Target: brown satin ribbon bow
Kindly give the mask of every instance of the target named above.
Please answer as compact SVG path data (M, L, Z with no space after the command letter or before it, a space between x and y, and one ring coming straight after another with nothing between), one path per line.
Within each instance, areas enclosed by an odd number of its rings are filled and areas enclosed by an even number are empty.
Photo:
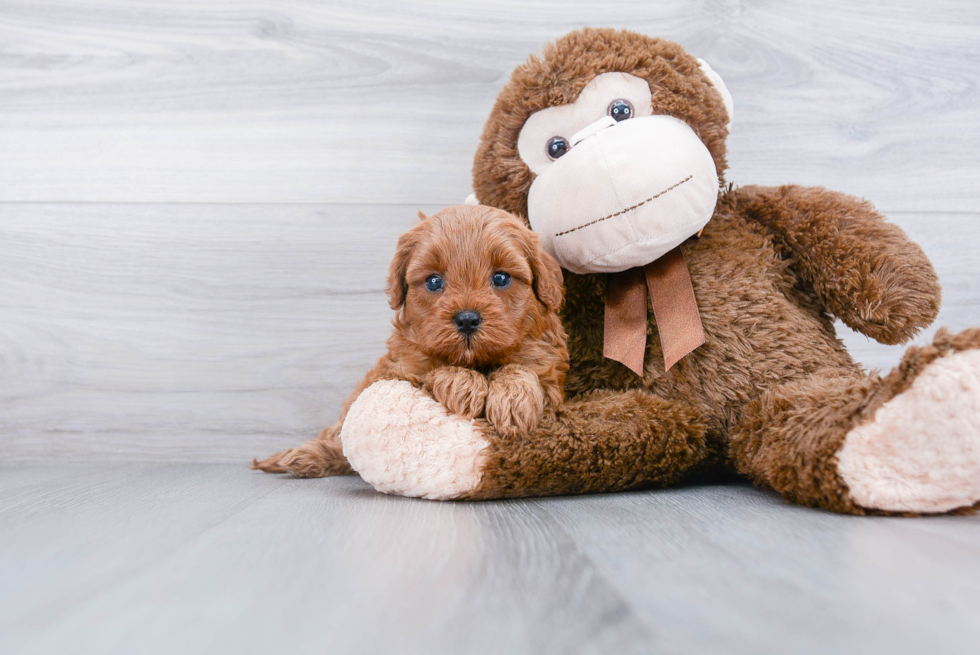
M665 370L669 370L675 363L706 341L689 272L679 246L652 263L607 276L604 322L604 357L620 362L642 377L648 325L646 296L650 297L658 329L665 362Z

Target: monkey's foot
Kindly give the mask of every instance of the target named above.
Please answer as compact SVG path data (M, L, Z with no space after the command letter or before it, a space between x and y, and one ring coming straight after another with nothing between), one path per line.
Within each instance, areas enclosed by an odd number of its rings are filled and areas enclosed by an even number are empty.
M980 331L969 331L952 338L941 334L934 346L923 349L911 349L904 362L885 382L893 381L905 388L876 409L870 421L851 429L837 453L839 473L856 504L867 509L933 514L971 506L980 502L980 349ZM935 352L943 338L954 345L945 357ZM966 345L975 349L960 350L956 345Z
M355 471L376 489L384 493L438 500L459 498L476 489L480 482L485 465L483 454L489 444L482 432L488 428L486 422L478 419L465 419L449 414L445 408L422 390L405 381L388 380L375 383L362 392L350 408L341 431L343 453Z

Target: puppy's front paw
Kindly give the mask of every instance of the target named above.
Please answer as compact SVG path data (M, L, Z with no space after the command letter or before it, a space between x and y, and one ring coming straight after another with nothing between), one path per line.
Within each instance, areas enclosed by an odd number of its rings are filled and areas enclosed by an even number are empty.
M488 391L488 383L486 377L476 371L460 367L441 367L430 372L425 379L425 386L432 396L451 413L464 418L470 419L478 417L483 413Z
M517 365L508 365L491 374L486 402L486 418L502 436L510 437L527 435L535 428L543 415L544 403L544 393L537 375L528 369Z

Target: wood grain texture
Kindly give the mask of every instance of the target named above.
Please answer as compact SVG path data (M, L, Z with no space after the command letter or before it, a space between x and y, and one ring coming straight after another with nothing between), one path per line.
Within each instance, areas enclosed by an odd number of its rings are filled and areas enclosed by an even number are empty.
M7 1L0 6L0 201L455 203L469 193L471 160L484 119L511 70L544 43L582 25L612 25L673 39L710 61L728 83L738 108L730 144L731 180L741 184L817 183L868 198L887 210L980 212L975 188L980 174L980 56L976 35L980 27L980 4L960 1L916 2L830 0L781 2L719 0L647 2L533 2L506 0L468 2L356 3L283 0L278 2L154 0L134 6L122 0Z
M974 651L977 627L973 617L980 595L975 563L980 554L976 531L977 518L944 517L934 522L961 538L916 529L915 522L901 519L864 520L838 516L784 503L775 494L737 487L670 490L653 502L648 494L629 494L613 503L602 497L558 500L550 508L558 523L619 592L681 638L699 642L694 652L828 653L965 652ZM961 561L970 572L947 564Z
M0 470L0 653L214 653L324 652L337 653L868 653L974 652L980 628L975 618L980 608L980 516L913 520L840 516L787 505L774 495L748 486L688 488L657 492L483 503L440 503L378 495L358 479L292 480L221 465L130 465L104 468L56 467Z
M98 457L159 460L232 459L243 462L266 450L303 440L334 420L341 402L384 349L392 317L384 292L387 270L397 235L415 222L417 207L312 206L0 205L0 346L1 458L72 458L87 454Z
M416 221L417 206L0 204L0 404L0 461L240 461L300 442L334 421L343 399L383 351L392 316L383 290L396 236ZM897 214L895 218L934 260L946 292L937 326L959 329L980 324L980 275L970 243L980 242L980 215ZM885 347L848 331L845 338L858 360L870 367L891 368L905 347ZM934 328L916 340L927 341Z

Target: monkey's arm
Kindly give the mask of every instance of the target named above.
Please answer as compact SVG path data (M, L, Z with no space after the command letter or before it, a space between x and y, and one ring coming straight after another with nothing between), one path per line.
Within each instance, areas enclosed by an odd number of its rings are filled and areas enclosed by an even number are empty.
M599 392L545 412L539 424L527 436L504 436L483 419L467 420L451 415L423 391L402 381L383 381L369 387L352 406L343 431L343 446L353 468L377 490L393 494L434 499L482 499L605 492L671 484L689 473L710 455L707 424L692 407L659 398L645 391Z
M768 228L781 255L791 261L798 276L813 289L828 312L839 318L848 326L882 343L895 344L904 342L935 319L940 306L940 287L933 267L919 246L911 241L899 227L889 223L867 201L819 187L803 187L788 185L780 187L745 186L734 190L732 199L738 212Z
M489 446L484 453L482 479L476 488L462 497L472 499L484 499L607 492L668 485L677 482L705 460L709 453L707 424L692 407L663 399L641 390L623 392L595 392L589 397L568 402L555 410L546 412L535 430L524 438L506 438L489 431L486 436Z

